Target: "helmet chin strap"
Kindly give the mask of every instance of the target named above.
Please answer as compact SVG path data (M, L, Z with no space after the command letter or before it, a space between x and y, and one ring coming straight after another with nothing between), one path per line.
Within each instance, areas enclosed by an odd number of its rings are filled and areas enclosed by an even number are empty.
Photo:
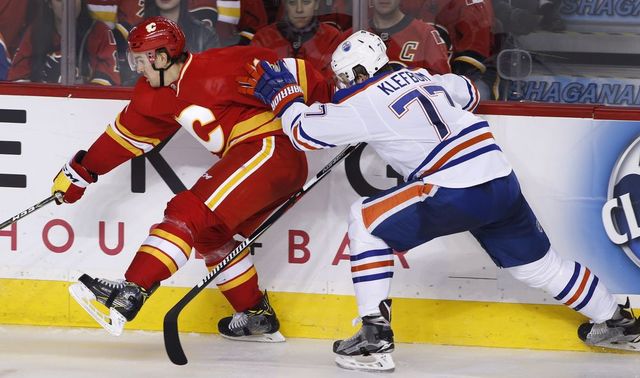
M174 62L172 59L167 67L163 68L157 68L155 65L155 61L153 64L152 62L152 67L154 70L159 72L160 86L161 87L165 87L164 76L165 71L169 69L174 63Z

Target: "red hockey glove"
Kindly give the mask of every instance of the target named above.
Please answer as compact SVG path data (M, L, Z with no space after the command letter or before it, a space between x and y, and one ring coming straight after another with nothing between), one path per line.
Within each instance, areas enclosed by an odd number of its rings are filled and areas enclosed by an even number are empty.
M281 59L272 65L265 61L259 61L254 65L247 64L246 69L250 76L238 79L240 86L239 91L242 93L253 95L261 101L272 108L276 116L280 117L289 106L295 102L304 102L304 97L302 89L298 84L292 74L288 70Z
M88 171L85 167L81 165L82 159L87 152L82 150L77 152L73 158L69 162L64 165L53 181L52 194L58 192L62 193L62 201L66 203L73 203L80 199L88 185L97 181L98 177L95 173ZM58 204L63 203L55 199Z

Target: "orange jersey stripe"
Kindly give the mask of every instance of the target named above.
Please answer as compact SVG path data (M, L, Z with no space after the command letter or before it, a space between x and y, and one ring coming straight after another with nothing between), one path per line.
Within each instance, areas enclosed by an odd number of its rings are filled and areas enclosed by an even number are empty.
M362 212L364 224L367 229L381 216L397 206L409 200L425 193L429 193L434 186L430 184L426 184L422 185L414 185L406 188L381 201L364 208L363 208Z
M576 292L565 304L569 306L575 302L580 296L584 290L590 276L590 270L585 268L585 273L579 287Z
M436 171L460 151L475 144L476 144L488 139L493 139L493 136L491 132L487 132L479 135L464 142L460 144L453 148L441 157L431 168L426 171L422 173L420 177L422 177Z
M352 266L351 271L354 272L382 267L387 266L394 266L394 261L392 260L385 260L387 261L382 261L365 264L357 266Z

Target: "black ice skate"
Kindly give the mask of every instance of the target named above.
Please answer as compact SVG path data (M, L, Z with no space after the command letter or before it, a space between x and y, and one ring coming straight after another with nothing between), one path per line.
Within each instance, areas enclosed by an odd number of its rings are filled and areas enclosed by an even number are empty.
M640 325L631 308L629 299L628 297L625 305L618 305L618 311L613 318L601 323L584 323L579 326L578 331L579 338L587 344L594 346L599 346L607 348L620 349L634 351L640 351Z
M113 281L99 278L93 278L84 273L79 279L79 283L74 284L69 287L70 294L98 323L110 333L116 336L121 335L125 322L133 320L150 294L139 286L133 283L122 280ZM109 311L109 315L104 313L94 306L93 301L96 301L106 307Z
M394 345L393 332L390 325L391 319L391 299L386 299L379 303L380 315L366 316L362 318L362 327L355 335L348 339L334 342L333 349L334 353L338 354L335 360L336 364L341 367L347 369L370 371L394 371L395 365L390 354L394 349Z
M230 339L242 341L265 342L282 342L286 340L279 331L279 322L273 309L270 305L266 291L263 297L256 307L240 312L236 313L232 316L221 319L218 324L218 329L221 336Z

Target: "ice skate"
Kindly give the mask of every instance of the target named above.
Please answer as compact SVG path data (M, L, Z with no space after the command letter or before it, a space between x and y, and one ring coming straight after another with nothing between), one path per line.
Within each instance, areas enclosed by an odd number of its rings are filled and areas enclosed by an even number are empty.
M144 302L150 294L136 284L122 280L111 281L99 278L93 278L84 273L79 279L80 282L74 284L69 287L69 291L72 297L104 328L113 335L118 336L122 333L125 323L134 319ZM107 314L94 305L95 301L103 305L108 309L109 313Z
M379 315L366 316L362 318L362 327L355 335L348 339L334 342L333 349L334 353L338 354L335 361L338 366L345 369L369 371L383 371L390 372L396 368L390 353L394 350L393 332L390 325L391 317L391 299L386 299L380 303L379 307L380 311Z
M242 341L265 342L283 342L286 340L279 331L279 322L273 309L270 305L266 291L263 298L258 305L253 308L240 312L236 313L232 316L221 319L218 324L218 329L221 336L229 339Z
M608 348L635 351L640 351L640 325L631 308L629 299L628 297L625 305L618 305L618 311L613 318L601 323L584 323L578 327L578 337L588 345L597 346Z

